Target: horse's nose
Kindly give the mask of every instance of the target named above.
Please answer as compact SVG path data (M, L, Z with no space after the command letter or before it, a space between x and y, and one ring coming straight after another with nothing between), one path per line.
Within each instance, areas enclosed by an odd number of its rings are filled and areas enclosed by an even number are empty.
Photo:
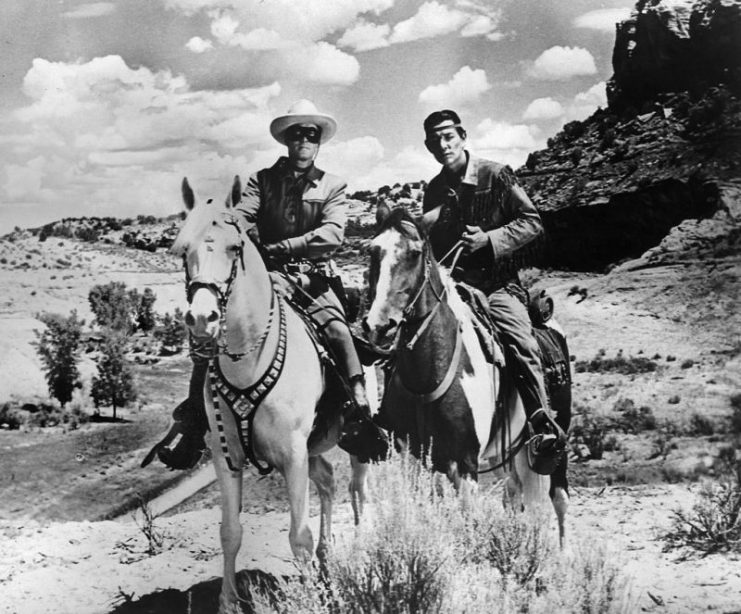
M196 324L196 319L191 310L188 310L185 315L184 319L186 326L190 327L194 327ZM209 323L217 322L219 319L219 313L215 310L211 310L209 314L206 318L206 322Z

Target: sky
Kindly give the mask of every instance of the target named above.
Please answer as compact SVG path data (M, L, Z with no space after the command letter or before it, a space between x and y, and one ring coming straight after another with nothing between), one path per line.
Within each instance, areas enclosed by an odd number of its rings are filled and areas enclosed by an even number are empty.
M0 9L1 56L0 70L0 235L18 227L33 227L65 217L167 215L181 211L180 181L187 176L198 197L225 197L236 174L246 181L250 174L273 163L286 150L269 136L269 123L300 98L308 98L338 121L337 135L320 149L316 166L347 179L349 192L430 178L440 169L423 145L422 121L431 111L451 107L463 118L470 151L517 168L568 121L585 118L606 103L605 82L610 77L616 22L629 17L633 0L214 0L3 0Z

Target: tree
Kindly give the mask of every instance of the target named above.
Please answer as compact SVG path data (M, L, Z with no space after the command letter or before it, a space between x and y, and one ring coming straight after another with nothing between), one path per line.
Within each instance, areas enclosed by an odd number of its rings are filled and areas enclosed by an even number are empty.
M136 314L136 327L140 330L146 332L152 330L156 324L156 320L153 306L156 300L156 296L151 288L145 288L142 294L137 294L138 300Z
M34 345L41 359L50 395L58 400L62 406L71 400L74 389L80 386L80 374L78 368L83 321L78 319L77 313L74 309L69 316L65 317L59 314L45 313L36 316L47 327L43 332L35 331L37 339Z
M91 395L96 408L103 406L112 406L113 418L116 419L116 412L118 407L124 407L137 396L132 371L125 355L126 347L126 337L120 331L107 330L101 346L100 353L96 361L98 374L93 377Z
M91 310L95 316L96 321L100 326L127 333L132 332L134 327L133 317L138 303L138 293L135 289L128 292L125 283L119 282L111 282L107 284L94 286L90 291L88 297Z
M160 343L160 355L170 355L178 353L182 350L187 336L187 330L184 323L184 319L182 311L176 307L174 314L166 313L162 318L161 325L155 333L155 337Z

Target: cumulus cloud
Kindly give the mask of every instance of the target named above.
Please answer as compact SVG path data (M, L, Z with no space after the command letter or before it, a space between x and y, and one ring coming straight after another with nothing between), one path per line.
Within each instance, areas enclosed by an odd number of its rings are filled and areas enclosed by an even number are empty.
M584 120L599 108L607 105L605 81L600 81L585 91L578 93L570 100L562 101L549 97L535 99L527 107L523 114L523 119L529 121L546 121L559 119L561 125L571 120Z
M559 117L564 114L564 109L559 102L550 97L536 99L531 102L523 113L523 119L528 120L547 120Z
M213 48L213 44L210 40L195 36L188 41L185 46L189 50L198 54L202 53Z
M414 16L395 25L390 38L391 43L407 42L425 38L430 38L456 31L469 21L467 14L461 11L450 8L433 0L421 5L418 11Z
M498 12L491 15L482 14L472 16L466 24L461 30L461 36L466 37L485 36L488 40L496 41L501 40L505 35L497 30L500 16Z
M288 70L298 77L302 77L308 80L331 85L349 85L358 80L360 72L360 65L356 58L342 51L330 43L324 42L319 42L310 46L290 50L285 53Z
M236 47L240 47L247 50L262 50L277 49L291 45L290 41L283 39L279 33L272 29L258 28L245 32L238 31L240 23L233 15L225 13L216 15L211 24L211 32L215 39L221 44Z
M469 143L473 151L478 154L501 163L508 164L514 168L522 165L526 160L529 152L545 147L545 140L537 127L523 124L514 124L496 121L488 118L477 125L469 136Z
M281 148L269 138L268 128L282 87L276 82L264 87L224 91L192 91L186 80L167 71L152 71L144 67L132 69L118 56L108 56L81 63L52 62L37 58L24 78L23 91L31 101L12 115L13 132L3 137L13 160L0 174L0 200L5 202L54 203L53 215L106 215L148 213L167 214L179 209L178 183L186 173L208 189L226 190L236 171L247 168L265 152L274 161Z
M554 46L542 53L528 69L529 76L543 80L565 80L577 76L591 75L597 72L593 56L588 50L578 47L572 47Z
M480 69L472 69L468 66L464 66L456 73L448 83L429 86L422 91L419 96L419 102L431 106L448 106L452 107L470 102L478 98L491 87L484 70Z
M418 147L407 147L394 156L387 158L383 146L373 137L363 137L338 145L336 150L323 154L320 166L324 165L348 179L348 191L363 190L373 190L383 185L390 185L423 179L428 180L438 172L440 167L428 152ZM359 153L363 150L370 153L365 154Z
M93 3L88 3L79 5L70 11L66 11L61 14L62 17L68 19L83 19L99 17L113 13L116 9L115 5L110 2L97 2Z
M460 0L452 7L435 0L429 0L421 4L416 13L410 17L397 23L392 27L388 24L374 24L361 19L346 31L338 41L339 46L349 47L356 51L364 51L417 40L437 37L456 32L465 37L483 36L491 40L500 40L503 35L497 30L501 17L501 12L488 6L484 3L471 0Z
M609 32L614 32L617 23L626 19L630 16L631 9L627 7L621 8L597 9L578 16L574 20L574 26L581 28L591 29Z
M236 25L230 33L235 36L257 30L273 31L285 41L294 42L318 42L334 32L347 28L363 15L376 15L392 6L394 0L359 0L351 2L344 0L325 0L309 3L292 0L243 0L237 3L230 0L168 0L169 6L191 13L201 9L215 22L229 19Z
M389 46L388 38L390 31L390 26L387 24L375 24L361 20L345 32L337 42L338 46L351 48L357 51L366 51Z
M606 107L607 103L606 90L606 83L602 81L594 85L584 92L578 93L568 107L567 112L567 117L572 120L584 120L600 107Z

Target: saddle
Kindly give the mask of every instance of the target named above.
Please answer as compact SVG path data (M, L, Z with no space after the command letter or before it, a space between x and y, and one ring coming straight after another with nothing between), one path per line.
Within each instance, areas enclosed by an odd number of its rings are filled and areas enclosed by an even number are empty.
M551 318L554 310L553 299L543 290L529 301L528 310L533 328L533 333L540 349L546 387L550 399L571 382L569 356L565 337L556 329L546 325ZM508 354L489 312L488 303L485 293L463 282L456 282L456 289L460 297L470 308L474 315L474 327L488 362L495 363L496 357Z
M470 308L474 316L472 321L480 344L486 358L490 364L500 363L503 356L503 347L499 334L489 313L488 303L485 293L463 282L456 282L455 287L460 297Z

